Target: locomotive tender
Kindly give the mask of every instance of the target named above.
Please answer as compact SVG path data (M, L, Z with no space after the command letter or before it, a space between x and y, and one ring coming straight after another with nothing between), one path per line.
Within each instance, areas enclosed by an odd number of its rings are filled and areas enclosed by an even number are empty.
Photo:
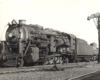
M86 41L78 38L74 35L62 32L47 28L44 29L42 26L38 25L27 25L25 24L25 20L19 20L19 23L18 23L14 20L13 19L12 24L8 24L9 26L6 33L6 44L3 46L4 50L3 48L2 58L3 56L5 61L6 59L6 61L10 59L16 59L17 63L17 66L23 66L23 65L39 63L44 64L53 64L55 60L57 64L58 63L64 63L80 61L89 60L93 60L96 55L98 54L98 50L96 49L97 53L96 51L95 56L94 54L93 45L88 45ZM3 61L3 58L2 59Z

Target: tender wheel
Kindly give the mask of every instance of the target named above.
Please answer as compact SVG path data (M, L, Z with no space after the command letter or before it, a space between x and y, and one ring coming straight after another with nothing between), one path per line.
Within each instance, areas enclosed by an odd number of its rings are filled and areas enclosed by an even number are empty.
M88 59L87 62L90 62L90 59Z
M76 62L77 63L79 63L79 59L77 57Z

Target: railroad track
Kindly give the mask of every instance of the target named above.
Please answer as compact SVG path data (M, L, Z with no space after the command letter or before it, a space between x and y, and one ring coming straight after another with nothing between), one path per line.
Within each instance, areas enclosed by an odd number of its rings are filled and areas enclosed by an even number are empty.
M62 65L60 64L55 65L57 66L57 69L54 68L54 65L50 65L36 66L24 67L14 68L16 67L6 68L0 68L0 74L4 74L13 73L28 72L42 71L59 71L60 70L61 71L62 70L74 68L79 68L86 67L88 65L93 65L97 63L98 62L87 62L89 63L85 62L81 62L83 63L70 63Z
M100 76L100 71L96 71L83 75L72 78L68 79L65 80L92 80L93 77L95 78L93 80L100 80L98 79L97 78L99 73ZM96 78L96 76L97 76L97 77Z

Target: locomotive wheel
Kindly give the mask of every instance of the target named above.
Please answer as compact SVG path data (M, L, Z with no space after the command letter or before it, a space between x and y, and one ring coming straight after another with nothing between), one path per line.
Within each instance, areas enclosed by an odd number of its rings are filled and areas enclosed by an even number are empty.
M22 67L24 64L24 60L22 59L18 59L17 62L17 67Z
M69 63L69 58L66 58L66 63Z
M69 58L68 57L63 59L63 63L61 64L69 63Z
M52 57L49 61L49 64L54 64L54 59Z
M49 60L48 59L45 63L47 66L49 64Z
M59 63L62 64L63 62L62 57L59 57Z

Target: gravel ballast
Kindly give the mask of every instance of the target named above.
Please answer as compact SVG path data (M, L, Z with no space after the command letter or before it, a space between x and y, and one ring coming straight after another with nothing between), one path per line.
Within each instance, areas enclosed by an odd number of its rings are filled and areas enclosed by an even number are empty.
M82 68L77 68L65 69L65 71L43 71L29 72L22 72L24 73L21 72L17 73L5 74L1 74L0 76L0 80L65 80L79 76L84 75L88 73L95 72L95 71L99 71L100 69L100 64L94 64L92 65L88 65Z

